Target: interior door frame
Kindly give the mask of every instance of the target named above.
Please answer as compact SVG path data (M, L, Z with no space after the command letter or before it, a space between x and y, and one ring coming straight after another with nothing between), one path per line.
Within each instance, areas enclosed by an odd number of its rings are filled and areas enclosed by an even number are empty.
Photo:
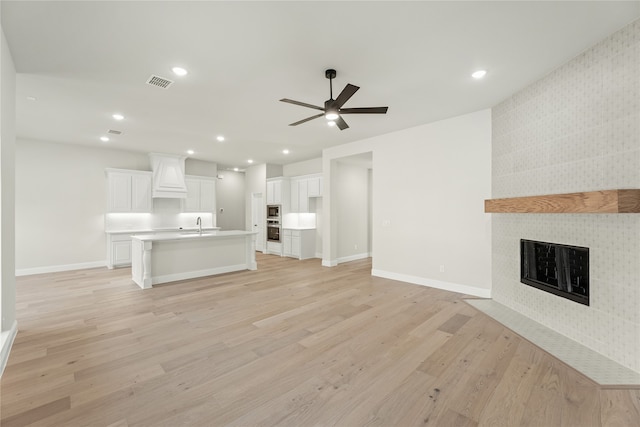
M256 251L260 251L266 254L265 220L265 205L263 201L263 193L252 193L251 202L251 217L252 231L258 231L256 238Z

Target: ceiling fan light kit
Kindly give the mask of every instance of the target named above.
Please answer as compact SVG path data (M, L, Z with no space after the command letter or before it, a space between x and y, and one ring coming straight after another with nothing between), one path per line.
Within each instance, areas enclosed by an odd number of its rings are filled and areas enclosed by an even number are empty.
M320 117L324 116L328 121L329 126L336 126L341 130L349 128L341 115L346 114L386 114L388 107L371 107L349 108L341 108L355 93L360 87L348 83L335 100L333 99L332 88L332 80L336 77L337 73L335 69L326 69L325 76L330 82L330 99L324 102L324 108L318 106L284 98L279 101L323 111L321 113L290 124L289 126L295 126Z

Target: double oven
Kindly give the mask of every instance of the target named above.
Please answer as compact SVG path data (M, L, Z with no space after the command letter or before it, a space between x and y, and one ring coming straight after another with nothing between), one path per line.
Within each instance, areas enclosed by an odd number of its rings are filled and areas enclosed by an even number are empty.
M267 205L267 241L272 242L281 243L281 205Z

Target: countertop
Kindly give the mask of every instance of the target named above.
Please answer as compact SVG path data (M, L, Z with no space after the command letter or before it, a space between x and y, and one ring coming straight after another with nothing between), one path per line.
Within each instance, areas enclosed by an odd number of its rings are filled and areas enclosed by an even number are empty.
M284 226L283 229L284 230L314 230L317 228L315 227L288 227Z
M185 227L181 228L177 227L171 228L142 229L113 230L105 231L106 234L132 234L155 233L177 233L194 231L198 231L198 227ZM202 230L205 231L209 231L220 230L220 227L203 227Z
M240 230L211 230L200 233L196 230L192 231L169 233L165 232L161 233L141 234L136 234L132 236L132 238L140 241L160 241L183 240L187 240L207 238L220 238L241 236L254 235L258 233L256 232Z

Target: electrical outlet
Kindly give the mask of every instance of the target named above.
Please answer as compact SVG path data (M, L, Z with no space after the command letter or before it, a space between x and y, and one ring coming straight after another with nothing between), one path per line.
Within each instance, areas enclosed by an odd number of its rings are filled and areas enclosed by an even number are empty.
M358 245L356 244L354 245L354 249L358 250L356 249L358 249Z
M382 221L382 226L385 227L390 227L391 225L391 221L388 219Z
M440 265L440 272L443 273L445 272L445 267L444 265Z

